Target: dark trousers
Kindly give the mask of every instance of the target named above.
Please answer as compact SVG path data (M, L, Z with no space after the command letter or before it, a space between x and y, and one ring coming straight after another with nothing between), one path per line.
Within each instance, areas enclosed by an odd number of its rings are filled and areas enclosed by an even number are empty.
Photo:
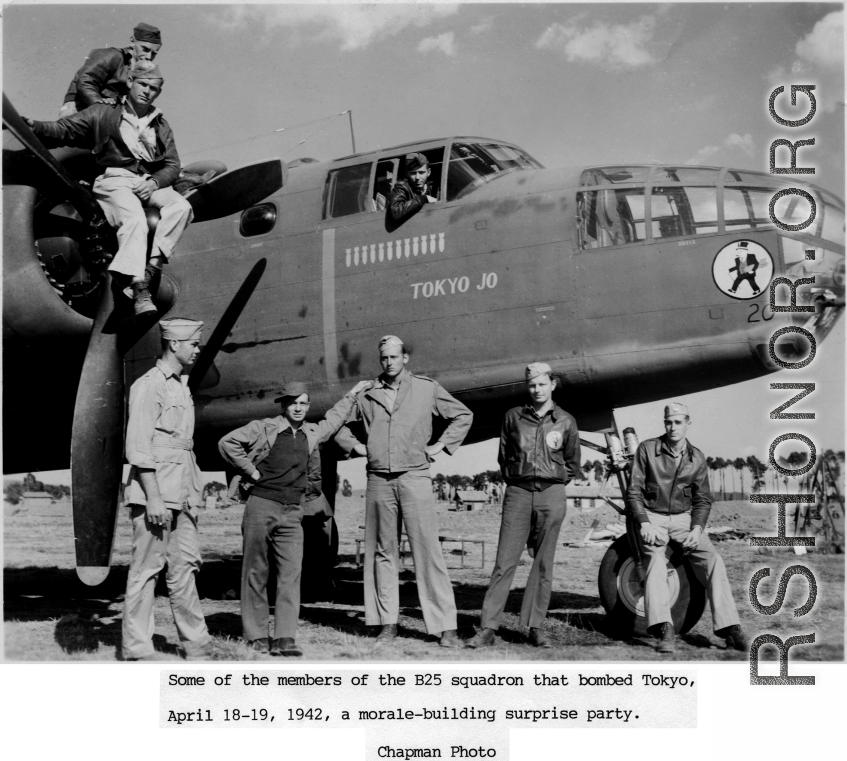
M268 555L272 555L276 569L276 590L273 638L295 637L300 605L300 586L303 551L302 507L298 504L284 504L251 495L245 507L242 525L243 543L243 560L241 586L241 607L243 634L246 641L268 637L269 607L267 590L270 568Z
M544 624L551 595L555 550L561 526L566 514L565 485L557 484L539 492L528 491L516 486L508 486L505 493L495 567L483 603L481 622L482 627L496 630L507 601L512 581L524 547L528 546L534 549L535 557L525 590L521 610L520 625L536 628Z

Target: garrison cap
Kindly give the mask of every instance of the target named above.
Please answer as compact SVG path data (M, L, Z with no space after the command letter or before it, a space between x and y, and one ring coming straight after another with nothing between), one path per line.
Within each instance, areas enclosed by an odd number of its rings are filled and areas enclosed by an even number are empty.
M673 402L664 407L664 418L666 419L675 415L682 415L689 416L689 411L686 405L679 402Z
M280 395L274 399L274 402L283 402L287 399L295 399L304 394L308 396L308 387L304 382L292 381L285 385Z
M152 42L150 43L162 44L161 33L157 27L141 22L133 30L133 38L137 41Z
M406 171L413 171L423 167L428 166L429 163L426 157L422 154L417 152L408 154L405 157L405 167Z
M160 321L161 337L165 340L190 340L199 338L204 322L184 318L173 318Z
M130 71L128 76L133 79L156 79L163 80L163 77L158 66L150 61L137 61Z
M404 348L404 343L399 337L392 335L386 335L380 339L378 346L379 351L385 349L389 349L395 346L399 346Z
M529 381L541 375L546 374L550 375L552 378L552 370L548 363L532 363L527 365L525 373L526 375L526 380Z

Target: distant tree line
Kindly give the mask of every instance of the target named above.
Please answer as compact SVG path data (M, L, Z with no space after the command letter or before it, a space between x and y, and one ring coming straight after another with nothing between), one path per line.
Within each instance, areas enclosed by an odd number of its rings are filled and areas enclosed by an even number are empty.
M66 497L70 497L71 491L69 486L65 485L60 485L46 484L36 479L32 473L28 473L22 481L10 481L5 485L4 492L5 499L12 504L18 504L22 501L24 492L44 492L50 495L53 500L59 500Z

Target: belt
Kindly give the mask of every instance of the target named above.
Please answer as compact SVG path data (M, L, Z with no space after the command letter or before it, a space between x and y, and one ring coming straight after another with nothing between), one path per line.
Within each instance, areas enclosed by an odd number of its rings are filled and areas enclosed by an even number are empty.
M152 439L152 444L156 446L187 450L193 450L193 439L185 439L171 436L159 435L154 435Z

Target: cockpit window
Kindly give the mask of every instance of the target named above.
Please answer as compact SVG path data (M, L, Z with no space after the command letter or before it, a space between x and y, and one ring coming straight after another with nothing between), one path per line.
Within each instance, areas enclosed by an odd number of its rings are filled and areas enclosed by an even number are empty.
M845 216L844 209L825 202L824 207L823 225L821 237L843 246L845 243Z
M327 181L328 185L327 189L325 218L337 218L363 212L368 210L368 189L372 164L368 163L343 168L330 172Z
M578 193L578 223L581 249L591 249L620 245L645 240L644 204L644 188L615 190L611 189Z
M682 166L680 167L658 167L653 176L653 184L668 182L677 182L693 184L716 185L720 169L716 169Z
M651 209L651 228L653 238L665 238L717 232L717 212L716 189L712 187L654 187L652 192Z
M506 171L518 169L540 168L540 164L516 147L494 143L453 143L451 150L447 181L447 202L459 198Z
M582 172L580 179L580 186L586 186L639 182L646 183L651 167L632 167L614 166L589 169Z

